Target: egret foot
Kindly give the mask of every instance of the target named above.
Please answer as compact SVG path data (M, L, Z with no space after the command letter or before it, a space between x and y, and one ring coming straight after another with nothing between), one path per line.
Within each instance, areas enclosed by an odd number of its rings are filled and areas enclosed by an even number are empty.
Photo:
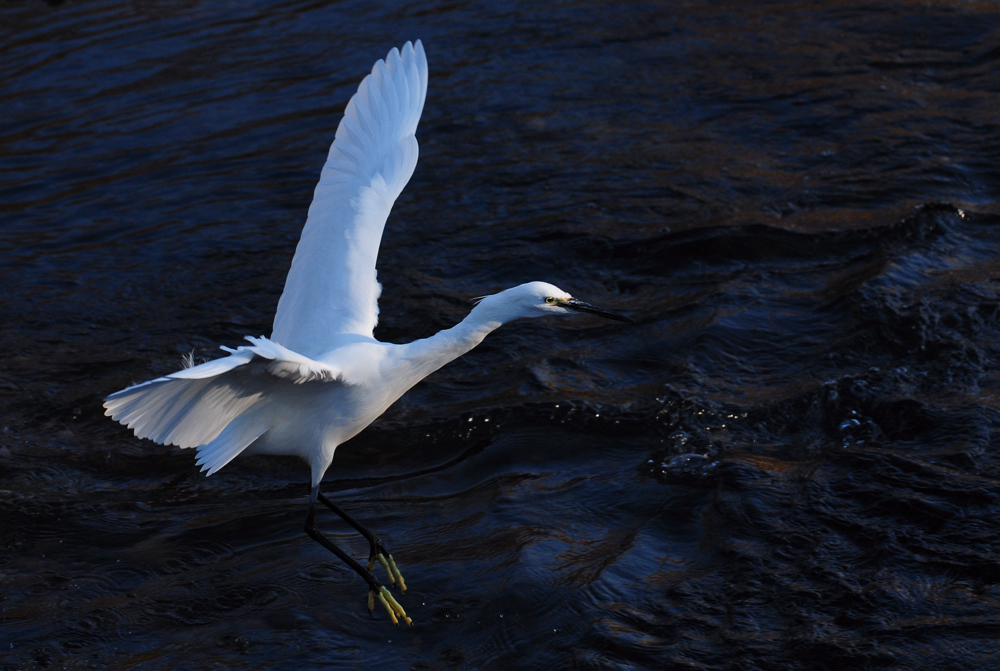
M381 590L378 594L378 598L385 608L394 624L398 625L398 621L397 616L412 627L412 620L406 614L403 608L394 598L387 588L382 585Z
M389 568L391 569L391 572L394 576L400 587L401 592L404 593L406 592L406 586L403 578L400 572L395 563L391 554L389 554L387 559Z
M320 492L318 486L313 486L307 516L305 530L308 535L336 555L368 583L369 591L367 603L369 612L373 612L376 598L385 608L394 624L398 625L400 618L412 627L412 621L386 587L381 584L372 572L376 561L383 565L392 583L398 583L401 591L405 593L406 587L401 574L392 557L380 539L375 534L355 520ZM314 518L316 500L320 500L329 508L368 539L371 547L367 570L327 538L316 528Z
M379 552L376 558L379 563L383 566L392 584L398 584L402 593L406 593L406 586L403 578L398 568L395 563L391 554L387 555ZM374 560L369 558L369 570L374 570Z
M318 490L315 497L366 538L370 545L370 552L368 564L368 570L373 572L376 561L384 567L391 584L398 585L403 594L406 590L406 586L402 576L391 554L387 549L380 537L355 519Z

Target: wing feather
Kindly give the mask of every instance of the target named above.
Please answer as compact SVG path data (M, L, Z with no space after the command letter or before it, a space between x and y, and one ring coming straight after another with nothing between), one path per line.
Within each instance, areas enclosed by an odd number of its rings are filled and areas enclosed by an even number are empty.
M270 428L246 417L255 417L256 410L280 384L300 384L308 382L350 382L338 368L303 356L265 338L248 338L252 344L231 351L230 356L179 371L169 375L129 387L106 397L104 404L107 415L132 429L138 437L186 448L207 445L221 436L234 421L241 421L240 427L229 430L224 449L216 450L215 455L229 454L241 435L244 439L257 430L250 443Z
M327 157L277 310L271 340L306 357L315 358L334 347L339 335L350 334L372 337L378 314L377 302L381 289L376 279L376 260L384 226L393 204L414 172L419 152L415 134L426 96L427 64L420 40L416 44L406 43L401 52L393 48L385 59L377 62L348 103Z
M251 415L240 417L231 422L217 437L207 444L199 447L196 463L210 476L227 464L268 430L267 424L260 421Z
M221 374L204 378L181 378L167 376L127 388L109 396L105 401L106 414L130 428L139 438L147 438L162 444L171 444L187 448L207 444L217 437L227 425L264 398L265 386L242 366Z

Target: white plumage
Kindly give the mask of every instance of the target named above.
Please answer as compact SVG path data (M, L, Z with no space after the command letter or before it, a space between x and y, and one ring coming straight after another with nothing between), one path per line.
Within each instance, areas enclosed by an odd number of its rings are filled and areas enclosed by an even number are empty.
M377 321L379 289L375 266L383 229L393 203L412 175L419 155L415 133L426 95L428 64L419 40L377 62L347 106L325 163L278 307L271 339L247 337L252 344L235 349L228 357L183 370L112 394L105 402L107 414L133 429L137 436L160 443L199 448L199 464L211 475L270 429L276 420L268 417L268 398L287 383L336 382L361 383L363 378L351 380L336 364L338 345L376 344L372 336Z
M380 291L375 266L382 233L392 205L412 175L419 154L415 133L427 93L427 63L420 40L376 63L346 107L314 195L277 310L271 339L248 337L250 344L227 350L230 355L115 392L105 399L106 414L131 428L138 437L198 450L198 464L211 475L242 453L300 455L311 467L312 491L306 532L358 570L394 617L405 613L370 573L372 560L383 561L380 541L321 494L318 487L338 445L360 432L414 384L478 344L488 333L511 319L581 311L618 319L627 318L589 306L550 284L532 281L483 299L462 322L429 338L402 345L382 343L373 338ZM312 525L314 503L320 500L368 536L373 548L368 573L325 539ZM391 575L402 580L393 564Z
M407 43L401 53L393 49L384 62L378 61L347 106L325 163L275 316L272 339L305 356L318 356L336 346L338 334L351 334L372 338L378 315L377 301L381 288L376 279L375 264L382 235L391 207L413 174L419 156L415 134L426 96L427 62L419 39L415 47Z

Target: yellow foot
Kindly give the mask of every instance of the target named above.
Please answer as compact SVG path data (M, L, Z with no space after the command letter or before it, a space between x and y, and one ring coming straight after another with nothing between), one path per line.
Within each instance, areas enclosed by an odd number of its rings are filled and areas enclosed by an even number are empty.
M399 619L403 619L408 625L412 626L412 620L408 617L400 604L394 599L392 595L385 586L381 586L380 592L378 594L378 600L382 603L394 624L398 626Z
M389 555L387 559L382 553L379 553L377 557L378 560L385 569L391 583L395 585L398 582L402 594L406 592L406 586L402 576L393 559L392 555Z

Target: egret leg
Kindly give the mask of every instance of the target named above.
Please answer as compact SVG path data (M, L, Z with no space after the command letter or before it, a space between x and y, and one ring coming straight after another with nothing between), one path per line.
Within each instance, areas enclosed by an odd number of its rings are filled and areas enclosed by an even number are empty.
M305 527L306 533L314 540L337 556L367 582L369 586L368 608L370 612L374 609L374 604L376 597L385 608L394 624L398 624L399 619L403 619L407 624L412 625L412 621L406 614L403 608L393 597L387 588L380 583L370 570L365 568L337 546L317 529L315 523L315 503L318 497L326 498L320 494L318 486L312 489ZM326 499L327 506L332 504Z
M378 535L359 522L320 492L317 492L318 499L331 510L366 538L370 544L370 554L368 564L368 570L373 571L376 560L384 567L392 584L398 584L401 592L406 593L406 586L403 578L392 556Z

